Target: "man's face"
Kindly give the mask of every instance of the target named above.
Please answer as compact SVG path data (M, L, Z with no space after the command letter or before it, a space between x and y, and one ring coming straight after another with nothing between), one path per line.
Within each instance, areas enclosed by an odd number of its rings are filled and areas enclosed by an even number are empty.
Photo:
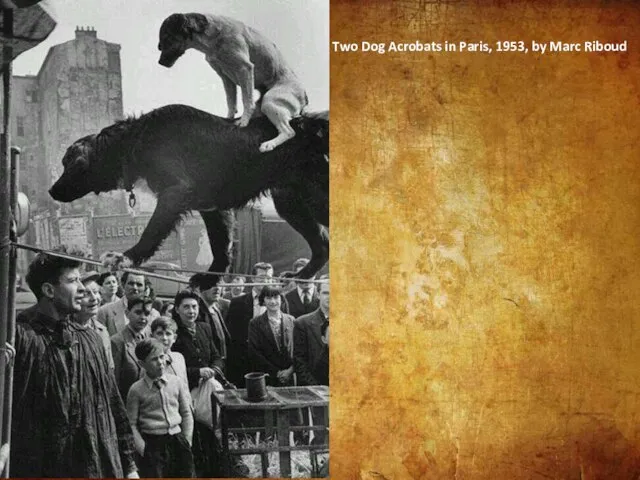
M176 333L172 329L166 328L158 328L152 332L152 336L163 344L168 351L176 341Z
M141 363L147 374L151 378L156 378L161 377L164 373L166 365L166 353L160 353L156 354L152 353Z
M231 283L236 284L231 288L231 292L233 296L237 296L242 294L244 290L244 285L245 281L243 278L239 277L235 277Z
M265 269L257 268L253 282L256 283L271 283L271 279L273 276L273 269ZM262 286L256 286L258 287L253 287L254 291L258 292L262 290Z
M48 283L43 284L43 292L53 303L58 311L65 315L80 312L82 308L82 302L84 297L85 289L80 280L80 274L77 268L64 269L60 276L56 284Z
M322 308L323 312L328 313L329 309L329 281L324 282L319 284L319 288L318 295L319 295L320 307Z
M101 301L100 288L96 281L91 280L84 284L85 289L85 293L81 304L81 308L82 313L85 318L90 317L97 314L98 309Z
M118 289L118 280L114 275L110 275L104 279L102 287L103 293L108 297L113 297L116 293Z
M310 282L298 281L296 283L299 288L304 292L310 292L313 288L314 284ZM315 280L316 276L312 276L314 277L309 278L309 280Z
M129 274L126 281L125 285L123 286L125 297L126 295L127 300L130 300L137 296L143 294L145 287L145 279L144 275Z
M139 303L126 312L129 319L129 324L135 332L139 332L143 330L149 323L150 316L152 311L152 303L145 304Z
M190 326L195 324L199 312L199 308L197 300L190 298L185 298L180 304L177 308L178 314L185 325Z
M202 292L202 296L204 299L208 304L219 301L222 295L222 291L221 287L219 287L215 286L211 288Z

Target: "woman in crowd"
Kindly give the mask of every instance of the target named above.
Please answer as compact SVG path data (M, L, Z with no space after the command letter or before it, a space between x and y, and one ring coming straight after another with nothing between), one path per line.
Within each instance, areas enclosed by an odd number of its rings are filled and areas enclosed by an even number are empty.
M293 341L294 317L282 311L285 300L281 288L277 285L266 285L262 289L258 297L260 305L264 305L267 309L264 313L250 320L248 331L248 353L251 364L255 371L268 373L267 384L277 387L294 386ZM295 425L302 425L302 415L301 410L290 410L290 424ZM294 433L294 438L297 444L305 443L305 432L298 431ZM253 418L252 422L260 423L260 418Z
M194 393L201 383L213 378L221 372L224 366L222 358L213 341L213 334L209 324L197 320L200 312L199 307L201 300L196 292L189 290L183 290L177 294L174 300L173 318L178 326L177 338L173 346L174 351L182 354L185 360L189 389ZM195 417L192 451L194 455L197 477L215 477L221 474L218 446L214 431Z
M293 339L294 317L282 312L282 290L277 286L266 285L261 291L258 298L261 305L266 306L266 312L252 319L249 324L248 338L249 356L252 366L257 371L268 373L267 383L276 386L288 386L293 385Z
M98 276L97 283L100 287L100 291L102 299L101 301L101 305L112 303L119 300L119 298L117 294L120 286L116 275L112 272L105 272Z

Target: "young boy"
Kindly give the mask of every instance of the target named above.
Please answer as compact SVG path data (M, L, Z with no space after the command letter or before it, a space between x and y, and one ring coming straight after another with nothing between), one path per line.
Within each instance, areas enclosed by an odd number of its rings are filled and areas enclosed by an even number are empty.
M183 381L174 375L165 373L166 357L164 345L154 338L146 338L136 345L135 353L139 363L145 372L144 376L133 384L127 396L127 412L133 432L136 449L142 460L138 463L141 476L154 478L173 477L184 477L191 478L195 476L194 463L191 447L193 428L193 419L189 392Z
M184 358L181 353L170 351L176 340L178 327L175 321L171 318L165 316L161 316L153 321L151 325L151 336L157 340L165 346L165 351L167 363L166 369L168 373L174 374L184 381L185 384L188 388L188 382L186 366Z
M137 295L128 300L126 311L128 322L120 331L111 337L111 347L114 364L114 373L122 399L126 399L129 390L133 383L142 377L144 372L135 356L135 347L142 339L150 337L149 326L152 316L152 298Z

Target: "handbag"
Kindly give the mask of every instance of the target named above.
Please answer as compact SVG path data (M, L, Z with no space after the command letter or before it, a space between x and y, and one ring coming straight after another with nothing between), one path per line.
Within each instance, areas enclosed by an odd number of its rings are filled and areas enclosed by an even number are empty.
M216 406L215 420L213 415L212 400L212 396L213 392L223 390L223 385L213 377L205 381L201 381L198 386L191 390L194 420L207 426L213 430L218 423L219 415L219 408Z

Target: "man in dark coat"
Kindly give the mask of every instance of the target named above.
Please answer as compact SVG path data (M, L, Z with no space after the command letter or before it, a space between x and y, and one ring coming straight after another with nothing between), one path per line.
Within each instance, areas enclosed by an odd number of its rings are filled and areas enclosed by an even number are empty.
M207 290L202 291L200 294L202 300L201 304L199 321L204 321L210 324L215 338L216 346L226 362L227 352L227 344L229 341L229 334L224 319L228 312L230 301L221 297L221 287L215 286Z
M267 309L259 304L259 296L262 286L253 286L250 292L239 296L232 299L225 322L231 338L228 347L226 371L228 380L240 388L245 388L244 375L250 371L250 364L248 354L248 327L251 319L262 314ZM273 275L273 268L271 264L262 262L254 265L252 273L254 276L251 283L269 283Z
M215 286L207 290L202 291L201 294L202 297L205 301L210 309L214 306L218 309L222 316L222 318L226 318L230 304L230 300L223 298L222 293L222 288L218 286Z
M197 294L198 297L199 311L197 318L197 322L208 324L211 329L212 334L212 338L216 348L222 359L222 364L226 366L226 361L228 353L228 344L230 339L230 335L225 323L224 324L223 316L218 307L214 304L210 306L202 295Z
M313 312L318 309L319 305L318 297L316 294L314 283L302 281L296 282L296 288L287 293L285 296L286 303L288 307L288 313L295 318ZM306 266L309 260L305 258L300 258L294 262L293 269L296 273ZM312 280L316 277L313 277L309 280Z
M320 280L327 280L319 284L319 307L316 311L298 318L294 324L294 364L298 385L329 385L329 283L327 275L323 275ZM323 408L313 408L312 412L314 425L324 424ZM315 431L315 442L323 443L325 436L325 432Z
M103 343L96 332L71 322L68 315L79 312L85 289L80 280L79 265L76 261L40 253L31 264L27 276L27 283L38 299L37 310L29 323L18 323L16 327L10 468L12 477L44 478L49 477L122 478L138 478L134 457L133 434L113 375L109 367Z

